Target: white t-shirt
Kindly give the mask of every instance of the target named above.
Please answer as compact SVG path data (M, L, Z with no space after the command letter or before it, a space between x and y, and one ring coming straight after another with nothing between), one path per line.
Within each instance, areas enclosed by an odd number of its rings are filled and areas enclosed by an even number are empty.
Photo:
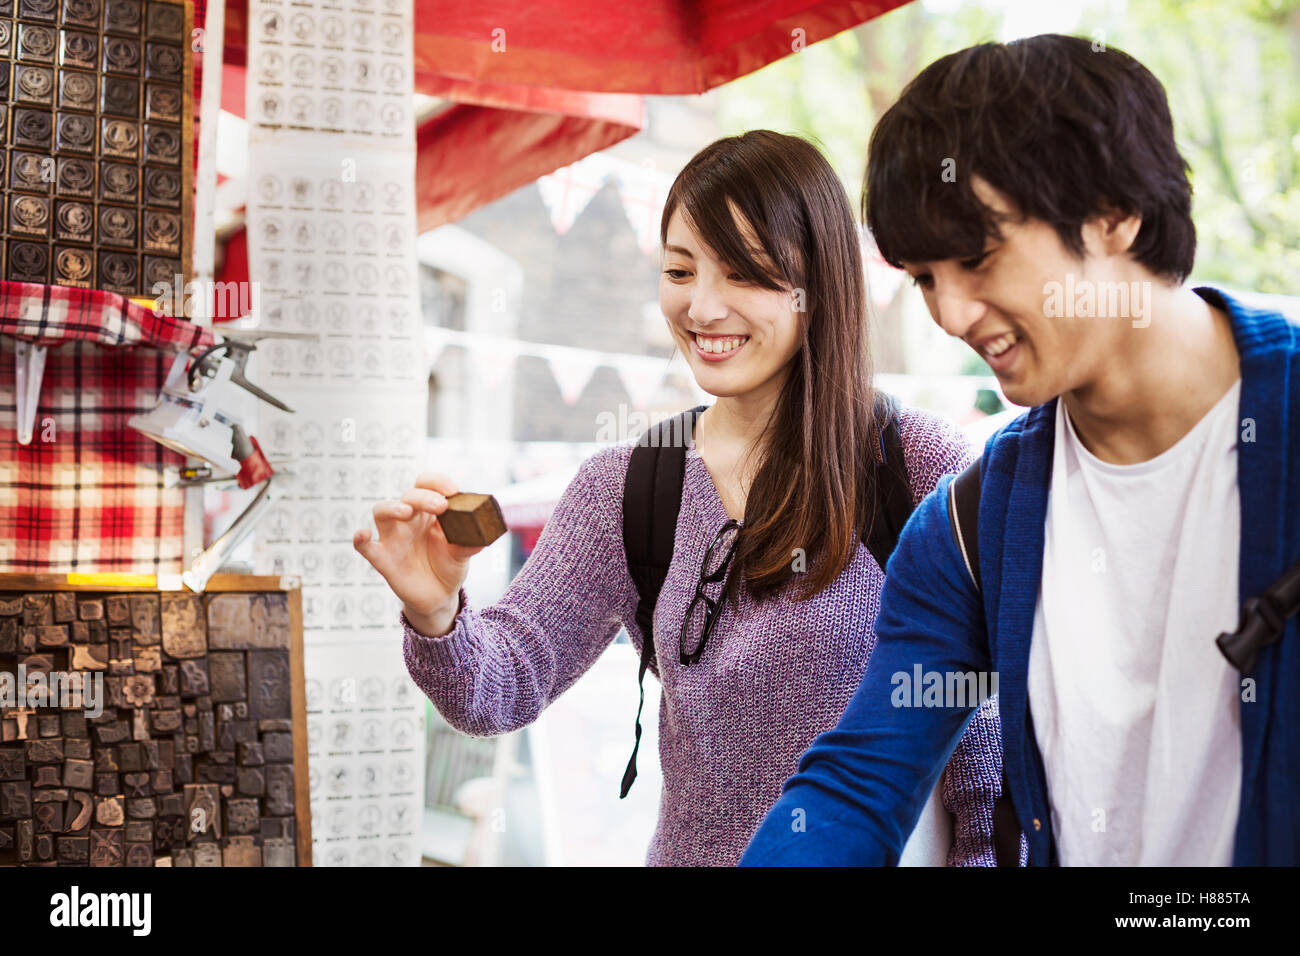
M1082 446L1061 400L1057 408L1053 466L1046 518L1042 581L1029 656L1028 696L1036 740L1044 761L1055 841L1062 865L1231 865L1240 793L1240 678L1215 645L1217 634L1237 627L1240 514L1236 461L1239 379L1209 412L1171 448L1147 462L1124 466L1103 462Z

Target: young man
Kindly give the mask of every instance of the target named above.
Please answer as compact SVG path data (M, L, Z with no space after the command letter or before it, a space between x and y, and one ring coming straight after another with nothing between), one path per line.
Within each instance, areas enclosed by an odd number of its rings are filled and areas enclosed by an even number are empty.
M1275 313L1250 309L1216 290L1182 286L1195 261L1191 192L1161 84L1134 59L1074 37L1041 36L1008 44L983 44L940 59L916 77L873 132L864 201L869 225L885 258L914 277L937 324L985 357L1010 400L1033 408L989 440L981 462L976 568L968 568L949 516L949 478L917 508L889 564L871 663L839 726L816 739L744 854L742 864L893 864L977 703L954 693L964 675L996 673L1007 784L1032 865L1300 864L1300 634L1294 618L1243 674L1216 647L1216 635L1237 629L1242 608L1300 559L1300 329Z

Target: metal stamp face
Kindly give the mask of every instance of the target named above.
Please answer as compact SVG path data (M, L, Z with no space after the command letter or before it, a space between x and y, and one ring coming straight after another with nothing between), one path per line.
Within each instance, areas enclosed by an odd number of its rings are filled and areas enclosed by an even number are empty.
M144 256L144 284L151 289L155 284L173 282L175 276L182 273L181 263L179 259Z
M70 66L94 70L98 68L98 38L91 34L75 31L64 30L62 34L62 43L60 60L63 66Z
M59 195L74 197L91 198L94 181L94 170L90 161L71 157L60 157L58 161L57 178Z
M179 46L149 41L147 45L146 60L146 74L148 78L175 82L181 80L184 60Z
M135 246L137 234L136 210L115 206L101 205L99 209L98 224L98 240L102 245L123 246Z
M19 17L26 18L53 21L57 13L57 0L19 0Z
M16 194L10 197L9 212L9 231L14 234L37 236L48 236L50 229L50 202L48 198Z
M141 48L139 40L123 37L107 36L104 43L103 69L107 72L125 74L135 76L139 74L141 59Z
M93 254L90 250L73 247L56 247L54 263L55 267L54 279L57 284L86 288L91 287L93 280Z
M179 208L182 188L180 175L177 171L159 168L147 168L145 172L145 202L149 205L157 205L173 208Z
M13 134L16 144L38 147L48 150L51 145L53 124L50 112L27 109L14 109Z
M142 25L142 5L140 0L107 0L104 13L104 32L134 35L139 35Z
M48 283L49 271L49 255L47 247L43 244L11 240L8 247L7 264L7 275L9 280Z
M184 30L184 10L180 4L157 2L149 2L146 31L147 37L172 40L181 40Z
M155 210L145 210L144 215L144 246L147 251L179 256L182 236L180 217L174 213L163 212Z
M134 118L138 117L139 103L139 84L137 80L105 75L103 82L102 111L106 114Z
M0 20L0 54L8 55L12 47L13 32L11 23L7 20Z
M99 270L100 284L109 291L126 292L135 292L138 285L139 269L138 258L135 254L114 252L100 252L99 257Z
M58 147L60 151L93 152L94 146L94 121L92 117L76 113L60 113L58 120Z
M10 188L48 194L53 172L53 159L39 154L15 151L11 155L10 172Z
M64 0L63 7L63 18L65 23L71 23L98 28L100 17L100 0Z
M176 165L180 163L181 139L179 128L147 123L145 130L145 161Z
M93 111L97 98L97 75L69 70L62 70L60 74L61 84L59 106Z
M140 128L138 124L127 120L105 117L102 121L101 141L103 154L109 156L134 159L138 157L140 140Z
M53 99L54 76L52 68L20 65L16 70L14 81L14 90L18 101L52 105Z
M100 161L100 199L129 203L137 203L140 198L140 181L137 166L109 161Z
M93 239L94 215L92 207L89 203L65 200L58 200L55 219L55 235L57 239L90 243Z
M18 56L20 60L53 63L56 47L56 32L50 27L33 24L24 23L19 26Z
M153 83L149 83L147 87L146 119L179 122L181 118L182 106L181 94L177 88Z

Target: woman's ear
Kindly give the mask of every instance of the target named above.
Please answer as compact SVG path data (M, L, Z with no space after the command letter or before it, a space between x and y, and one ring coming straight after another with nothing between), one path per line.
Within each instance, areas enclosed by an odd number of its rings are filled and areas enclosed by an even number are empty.
M1136 213L1127 213L1113 208L1085 222L1082 232L1085 247L1091 255L1102 257L1122 255L1130 250L1140 230L1142 222L1141 216Z

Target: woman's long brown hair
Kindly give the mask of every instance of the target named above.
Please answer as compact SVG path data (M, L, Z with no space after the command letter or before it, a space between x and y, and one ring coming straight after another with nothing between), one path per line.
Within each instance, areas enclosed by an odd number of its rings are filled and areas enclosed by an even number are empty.
M744 529L738 540L730 581L741 579L754 600L770 599L798 577L794 598L805 601L828 587L851 562L858 543L868 538L876 478L874 394L869 350L865 280L859 233L844 187L822 154L806 140L766 130L720 139L693 156L669 190L661 223L661 242L666 242L669 219L678 208L698 235L727 266L761 287L802 292L801 341L773 414L754 448L758 466L746 500ZM747 249L731 207L747 220L775 269L766 270ZM799 548L806 557L806 572L793 570Z

